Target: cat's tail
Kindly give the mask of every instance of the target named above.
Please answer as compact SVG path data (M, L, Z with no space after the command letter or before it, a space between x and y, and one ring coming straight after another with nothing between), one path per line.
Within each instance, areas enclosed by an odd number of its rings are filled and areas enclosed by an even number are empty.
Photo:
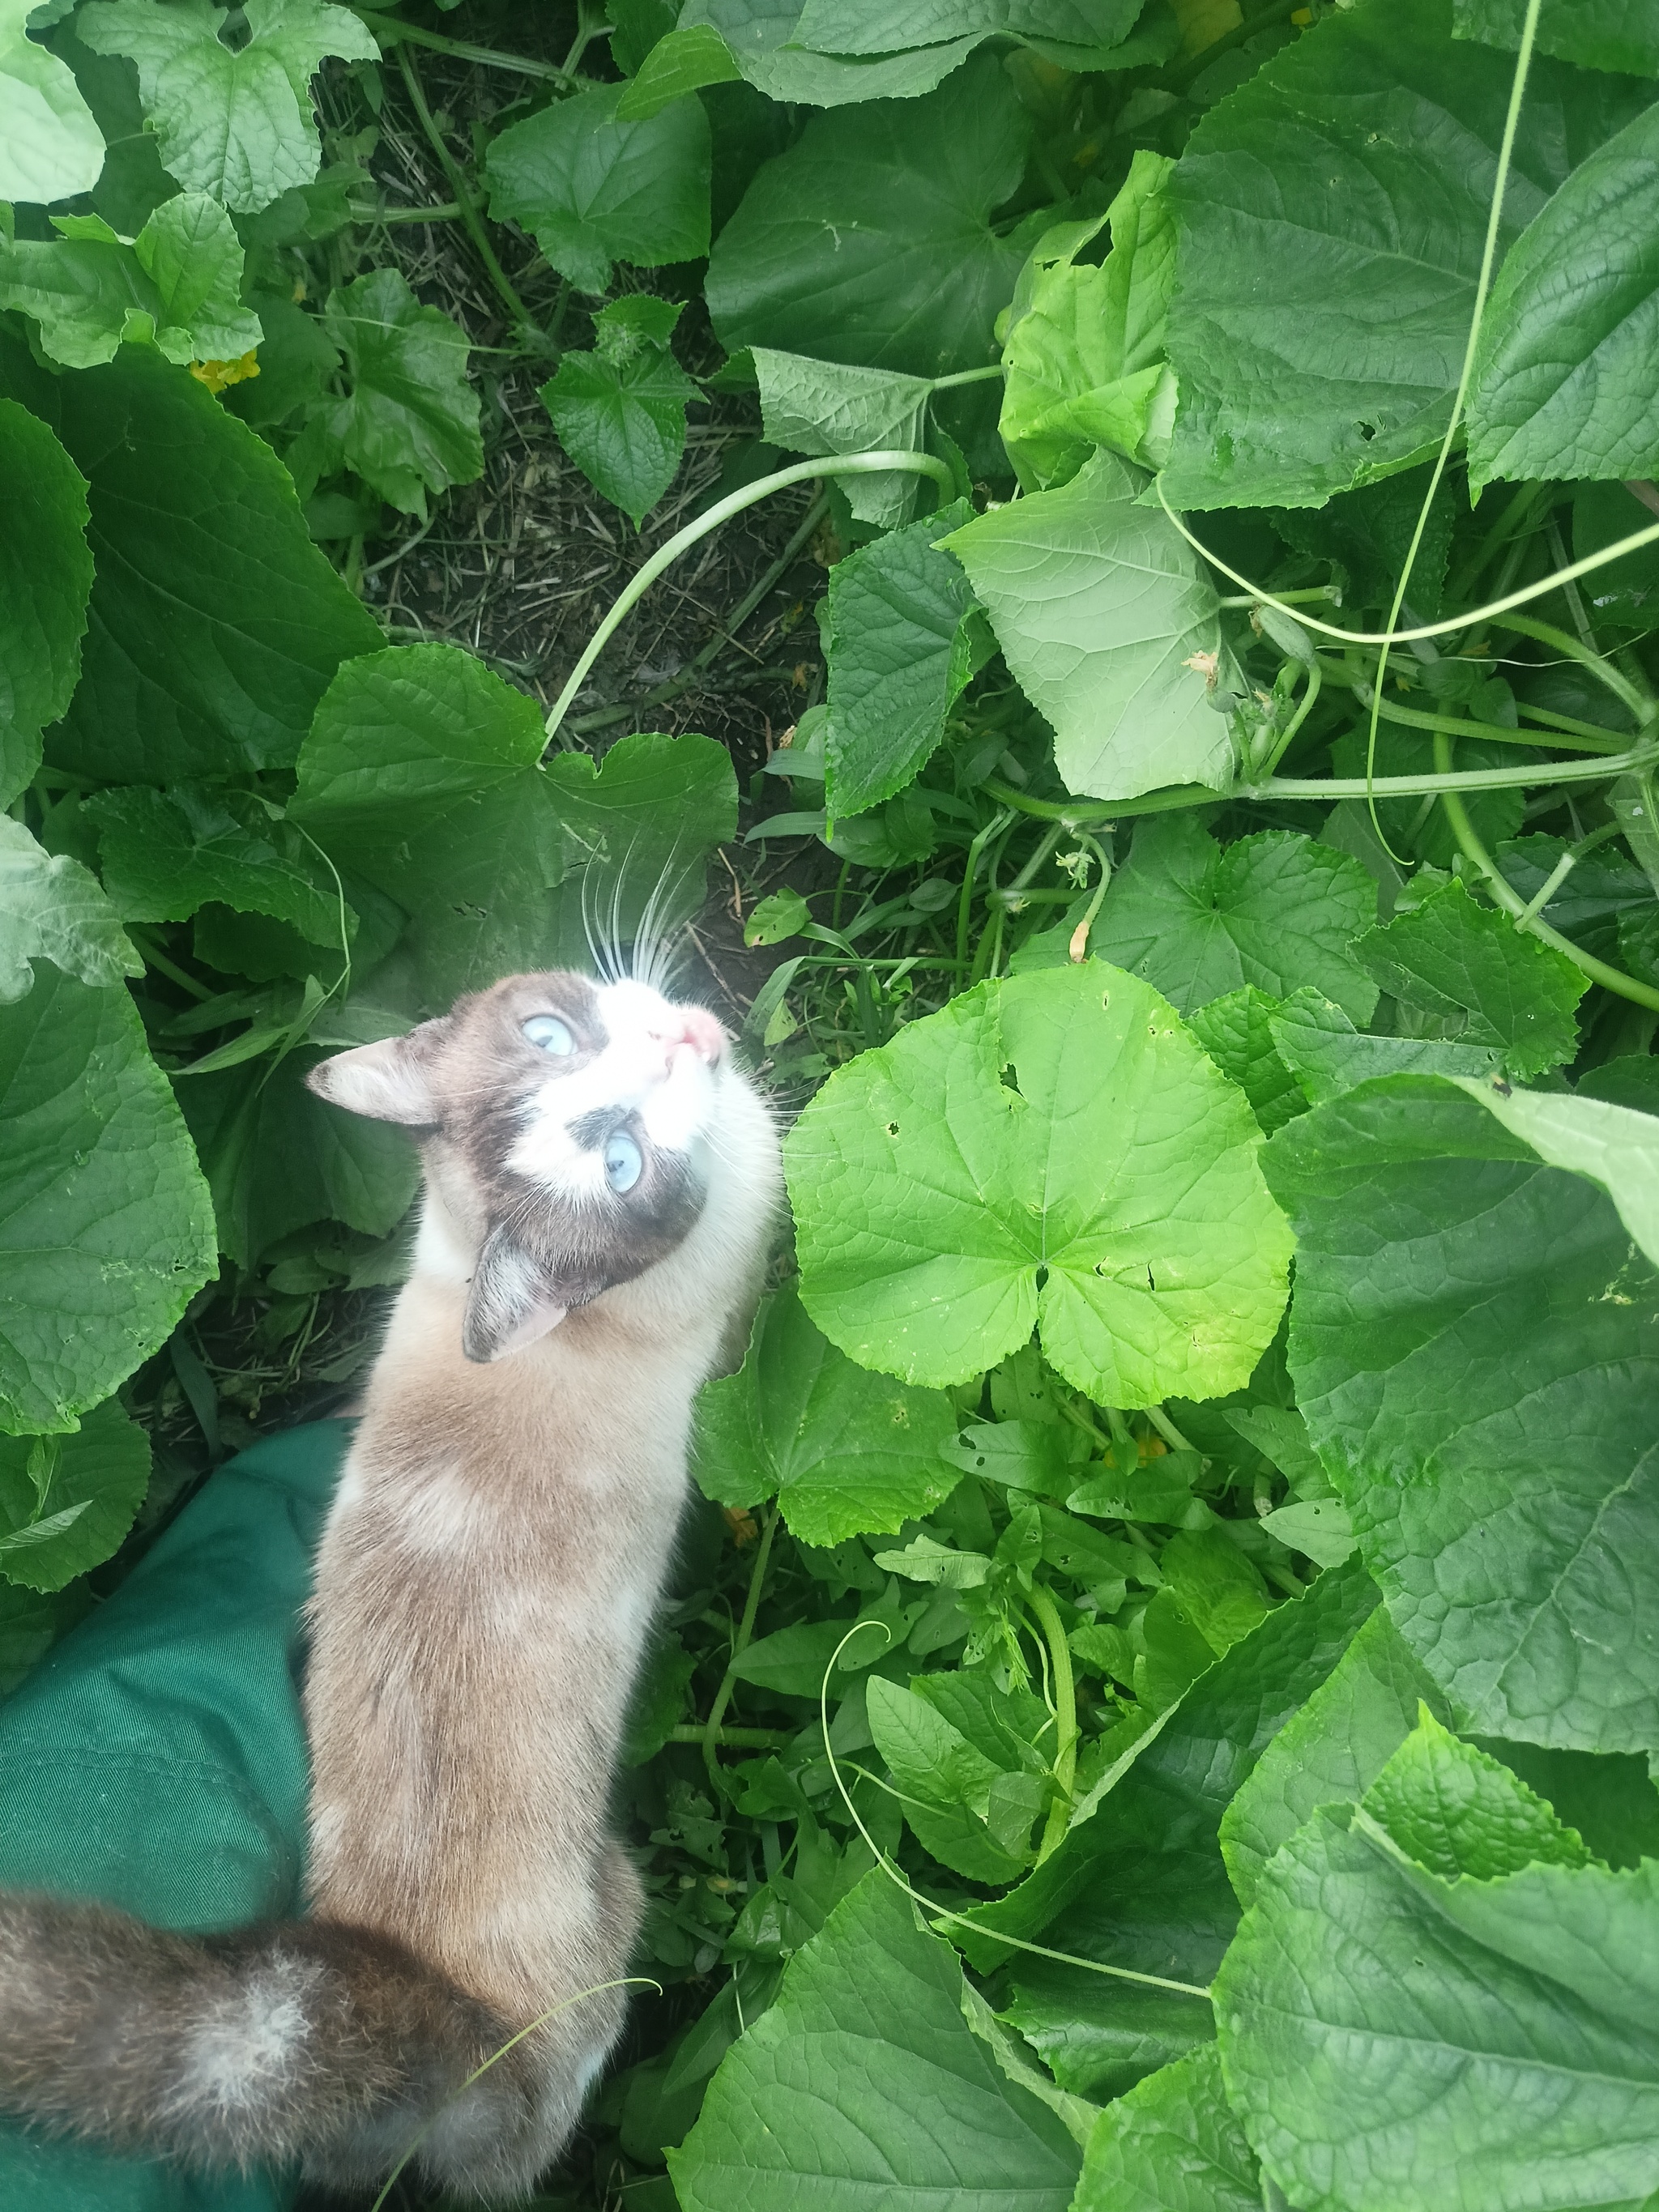
M535 2069L527 2043L507 2051L468 2087L469 2078L514 2039L514 2027L394 1942L365 1930L317 1921L272 1923L201 1939L156 1930L109 1907L0 1893L0 2111L131 2154L169 2154L201 2167L301 2162L337 2179L381 2179L435 2119L446 2179L489 2172L508 2147L546 2148Z

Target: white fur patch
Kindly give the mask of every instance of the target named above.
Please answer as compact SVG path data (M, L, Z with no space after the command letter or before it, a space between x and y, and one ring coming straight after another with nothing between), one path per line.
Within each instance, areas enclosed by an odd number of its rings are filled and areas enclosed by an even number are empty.
M291 2069L303 2046L307 2028L304 1996L313 1970L299 1961L277 1960L261 1966L247 1984L215 2003L189 2034L177 2093L184 2109L207 2104L223 2112L262 2102Z

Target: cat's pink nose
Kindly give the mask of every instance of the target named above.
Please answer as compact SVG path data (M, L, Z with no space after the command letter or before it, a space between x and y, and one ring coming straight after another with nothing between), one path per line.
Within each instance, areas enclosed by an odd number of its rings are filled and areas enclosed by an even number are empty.
M726 1043L726 1031L714 1016L699 1007L669 1007L662 1022L652 1025L651 1034L671 1053L682 1045L690 1047L704 1062L711 1065L720 1057Z

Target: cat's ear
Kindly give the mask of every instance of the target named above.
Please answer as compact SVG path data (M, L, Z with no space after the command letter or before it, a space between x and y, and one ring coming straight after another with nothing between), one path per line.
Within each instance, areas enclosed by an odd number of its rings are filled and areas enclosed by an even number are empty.
M471 1279L463 1324L463 1350L467 1359L486 1364L520 1350L540 1340L565 1318L570 1302L549 1279L544 1268L520 1246L504 1225L497 1224L486 1237Z
M430 1053L447 1024L446 1018L420 1024L406 1035L349 1049L316 1064L304 1078L311 1091L333 1103L364 1117L418 1127L434 1127L441 1117L428 1082Z

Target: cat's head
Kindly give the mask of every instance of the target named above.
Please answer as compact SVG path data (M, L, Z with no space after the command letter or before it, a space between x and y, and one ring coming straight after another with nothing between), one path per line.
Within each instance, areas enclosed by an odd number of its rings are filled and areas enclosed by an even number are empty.
M511 976L399 1037L348 1050L316 1065L306 1079L319 1096L356 1114L406 1125L422 1138L428 1180L470 1243L476 1243L462 1335L467 1358L485 1362L524 1347L611 1285L636 1277L676 1250L703 1211L731 1092L748 1088L730 1065L727 1034L707 1010L672 1003L641 981L597 982L570 970Z

